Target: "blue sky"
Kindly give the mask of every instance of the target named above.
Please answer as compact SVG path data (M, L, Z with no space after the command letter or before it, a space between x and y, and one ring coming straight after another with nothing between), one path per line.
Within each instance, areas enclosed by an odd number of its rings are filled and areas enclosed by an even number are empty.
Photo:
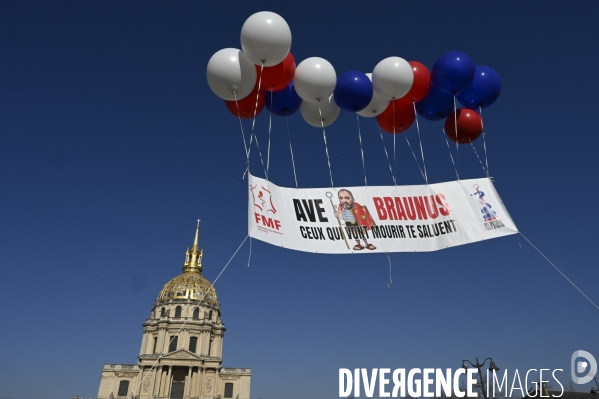
M205 68L210 56L223 47L240 47L239 34L244 20L256 11L276 11L289 23L293 37L292 52L297 62L314 55L330 60L338 74L351 70L370 72L381 59L394 55L431 66L440 55L451 50L465 51L480 65L491 65L502 77L503 91L495 105L483 111L490 168L497 188L518 228L595 302L599 303L597 187L597 49L599 4L593 1L498 2L452 1L394 2L349 0L325 2L194 2L190 1L66 2L5 2L0 17L0 172L2 209L0 216L0 301L2 305L0 397L18 399L96 397L103 363L135 363L141 341L142 326L162 286L181 271L185 248L191 245L196 219L201 218L205 276L212 281L247 234L247 181L241 181L245 158L238 122L206 85ZM252 398L326 398L338 396L338 368L459 367L463 359L492 357L501 369L562 368L563 381L569 382L571 352L582 349L599 356L599 312L522 239L512 236L432 253L392 253L393 285L390 290L386 256L323 255L293 252L253 241L250 268L247 242L216 285L227 330L224 346L224 367L252 367ZM321 131L306 124L298 113L288 118L300 187L327 187L329 178ZM344 111L327 132L335 185L352 187L363 182L355 116ZM456 179L441 129L443 123L419 120L430 182ZM375 121L360 119L369 185L392 185ZM294 186L285 119L273 118L270 180L281 186ZM402 135L397 138L399 185L424 183ZM471 148L460 148L460 178L483 177L483 172ZM257 118L256 131L263 147L267 140L268 112ZM253 150L251 172L262 177L257 151ZM406 134L414 146L418 140L414 126Z

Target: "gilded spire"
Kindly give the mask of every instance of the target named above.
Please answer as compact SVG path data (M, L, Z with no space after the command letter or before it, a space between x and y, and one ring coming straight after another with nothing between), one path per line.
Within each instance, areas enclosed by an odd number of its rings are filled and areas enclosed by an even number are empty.
M200 221L198 218L197 223L196 230L193 244L191 248L187 248L185 262L183 266L183 272L195 273L199 273L203 270L202 263L203 250L204 249L200 250L198 245L199 241L199 229Z

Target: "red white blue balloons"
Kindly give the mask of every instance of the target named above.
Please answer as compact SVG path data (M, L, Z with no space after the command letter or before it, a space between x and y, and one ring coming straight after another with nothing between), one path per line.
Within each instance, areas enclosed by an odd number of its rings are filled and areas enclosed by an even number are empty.
M379 115L384 112L388 105L390 101L382 98L374 91L373 92L372 99L365 109L356 113L359 115L365 117L375 117ZM372 74L367 72L366 76L372 81Z
M288 116L300 110L305 121L315 127L328 126L336 120L341 109L366 117L377 117L378 124L384 131L399 133L408 129L415 119L414 106L419 115L428 120L438 120L446 118L455 110L456 99L465 107L454 115L463 120L458 128L458 143L465 137L472 140L478 137L474 128L481 115L469 113L468 109L476 110L490 106L497 100L501 90L501 81L498 74L491 67L477 66L469 55L460 51L450 51L440 56L430 70L420 62L407 60L396 56L386 58L377 63L370 75L355 71L346 72L338 77L334 67L326 59L318 57L307 58L297 65L290 51L292 40L289 24L279 15L268 11L261 11L250 16L242 26L240 37L242 49L228 48L219 51L209 60L206 73L209 86L215 94L225 100L229 111L240 118L252 118L261 112L264 102L271 114ZM450 139L452 130L448 129ZM461 134L461 125L465 132Z
M460 51L451 51L440 56L433 66L431 74L431 79L434 85L441 90L455 95L467 88L471 84L474 79L475 71L475 63L469 55Z
M328 101L329 97L332 95L336 85L337 77L334 67L325 59L318 57L312 57L303 61L297 66L294 81L295 90L300 97L306 102L310 102L317 103L323 101Z
M454 109L454 100L453 95L437 88L431 83L428 93L425 98L416 104L416 109L419 115L426 119L434 121L442 119L448 116Z
M281 116L288 116L293 114L300 108L302 101L296 92L292 82L289 86L280 91L268 92L266 94L266 108L273 114Z
M461 104L468 108L478 110L478 107L485 108L493 104L497 99L501 91L501 81L497 72L490 67L486 66L476 66L475 76L471 85L456 96Z
M352 112L356 112L365 109L371 101L373 96L373 86L370 78L361 72L355 71L350 71L343 74L338 78L334 92L334 97L335 101L340 108Z
M282 62L272 67L266 67L256 66L257 72L262 82L260 87L264 90L269 91L278 91L283 89L289 85L292 82L295 75L296 65L293 55L289 52Z
M247 19L244 24L241 31L241 44L243 51L247 53L248 58L256 65L273 66L282 62L285 58L290 50L292 38L290 28L284 19L276 13L264 11L253 14Z
M401 100L409 103L418 102L422 100L428 93L430 86L430 73L428 69L424 65L419 62L415 61L409 61L409 63L412 68L414 76L414 80L412 86L410 90Z
M468 144L476 140L480 135L482 133L483 127L482 117L475 111L467 108L458 109L448 116L445 122L445 133L449 139L460 144ZM457 134L456 131L456 124L457 126Z
M375 67L372 74L372 81L374 89L381 98L389 100L396 100L406 95L411 88L414 80L414 74L412 68L408 62L402 58L398 57L389 57L379 62Z
M300 108L301 114L305 121L312 126L317 127L326 127L332 124L337 118L340 112L340 109L335 102L332 95L331 98L322 101L318 103L314 103L303 101Z
M415 113L412 104L401 100L396 100L391 102L385 111L376 117L379 127L386 132L392 134L396 134L403 133L411 127L415 120Z
M265 92L261 91L259 93L257 85L248 96L243 99L236 101L229 101L225 100L225 104L228 110L235 116L245 119L250 119L258 115L263 110L265 103Z
M256 80L256 72L254 64L249 60L241 50L233 48L227 48L219 51L212 56L208 63L206 73L209 86L215 94L225 100L233 101L242 99L249 95L254 87Z

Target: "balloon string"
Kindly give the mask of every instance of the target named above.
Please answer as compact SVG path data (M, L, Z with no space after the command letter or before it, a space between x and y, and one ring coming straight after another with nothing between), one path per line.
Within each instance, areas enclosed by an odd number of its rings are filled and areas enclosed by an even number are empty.
M489 177L488 170L486 170L480 158L472 141L469 137L468 139L480 164L483 170L483 171L489 179Z
M356 112L357 123L358 127L358 131L360 147L362 159L364 176L365 182L365 187L368 187L367 180L365 169L365 164L364 153L362 143L360 127L359 118L359 116Z
M520 240L520 236L518 233L518 243L521 250L522 248Z
M234 91L235 102L237 110L237 113L240 125L244 147L246 155L246 167L242 176L242 180L244 179L249 170L249 153L247 143L246 145L246 140L240 115L240 114L237 97L236 98L236 94Z
M257 135L255 133L255 124L260 93L262 76L264 65L261 65L260 73L258 85L258 89L256 98L255 109L252 123L252 127L249 147L248 154L248 163L249 161L249 154L251 150L252 138L254 138L258 149L260 158L263 168L265 175L266 180L268 180L268 174L266 170L260 148L259 147Z
M253 237L249 236L250 241L249 242L249 251L248 262L247 267L250 267L250 264L252 252L252 238Z
M487 153L485 137L484 126L484 122L482 116L482 108L483 107L479 106L479 113L481 116L481 130L483 130L483 142L485 157L485 161L487 173L488 178L489 176L489 170Z
M272 111L271 113L272 107L272 92L271 90L270 95L271 97L269 113L269 124L268 139L267 160L266 173L267 173L266 177L268 182L268 177L270 158L271 137L272 121Z
M255 138L254 142L255 141L259 154L260 159L262 164L265 175L266 180L268 181L268 174L266 170L266 169L261 152L261 149L260 149L257 135L254 134L253 137Z
M412 153L416 163L420 171L423 178L427 182L425 175L417 159L417 157L414 152L408 139L407 135L404 135L406 141L409 148Z
M288 123L288 116L286 116L285 119L286 122L288 135L289 141L290 150L292 163L294 176L296 187L296 189L298 189L298 185L295 167L294 161L294 157L290 135L290 131Z
M599 306L592 301L586 294L567 277L556 265L552 262L529 240L522 233L518 231L518 233L544 258L574 287L594 306L599 310Z
M388 161L389 169L390 169L390 173L392 177L395 187L396 185L396 180L392 170L389 157L384 140L383 136L382 131L379 124L375 117L375 123L376 121L377 125L380 135L382 141L385 154Z
M397 172L396 151L396 143L395 116L395 104L394 100L390 100L392 101L393 119L393 147L394 165L393 169L394 171L394 175L397 176Z
M418 135L420 146L422 161L423 161L424 175L427 186L428 185L428 181L426 168L423 151L423 147L421 139L420 131L419 126L417 111L415 106L415 102L413 100L413 106L415 115L415 119L417 128Z
M242 123L241 119L240 114L237 97L236 98L236 94L234 91L235 102L237 110L237 113L240 125L244 146L245 152L246 154L247 162L249 162L249 156L248 149Z
M332 175L330 159L328 149L325 130L324 126L324 122L322 118L322 114L320 106L319 107L319 112L322 130L323 130L323 136L327 158L330 176L331 183L331 187L334 188L333 180Z
M392 266L391 261L389 256L388 251L385 251L386 254L388 259L389 265L389 273L390 281L388 285L388 288L391 288L393 283L392 280Z
M250 137L249 150L251 153L251 146L254 134L255 120L256 120L258 103L259 101L259 97L261 85L262 75L264 65L262 64L260 71L258 85L258 89L256 98L255 109L252 124L252 128ZM248 159L249 157L249 151L248 153Z
M456 158L457 166L456 173L458 176L458 182L459 180L459 148L458 139L457 118L457 112L456 97L454 94L453 98L454 102L454 118L456 141Z
M454 169L456 173L457 180L459 181L459 177L453 157L451 151L447 138L447 136L445 131L443 128L443 133L445 137L445 139L451 159Z

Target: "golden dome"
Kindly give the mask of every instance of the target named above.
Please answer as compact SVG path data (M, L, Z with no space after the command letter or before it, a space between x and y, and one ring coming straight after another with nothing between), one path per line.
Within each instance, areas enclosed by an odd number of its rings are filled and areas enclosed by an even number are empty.
M215 289L209 281L201 275L203 269L202 264L203 251L198 248L199 232L199 219L192 247L187 249L186 254L186 258L183 267L183 274L179 275L168 282L161 291L158 297L157 302L167 301L173 299L185 299L208 302L218 306L218 300Z
M164 287L160 293L157 300L159 302L167 301L173 299L187 299L199 301L201 300L218 306L218 300L215 289L209 281L198 272L186 272L169 281Z

